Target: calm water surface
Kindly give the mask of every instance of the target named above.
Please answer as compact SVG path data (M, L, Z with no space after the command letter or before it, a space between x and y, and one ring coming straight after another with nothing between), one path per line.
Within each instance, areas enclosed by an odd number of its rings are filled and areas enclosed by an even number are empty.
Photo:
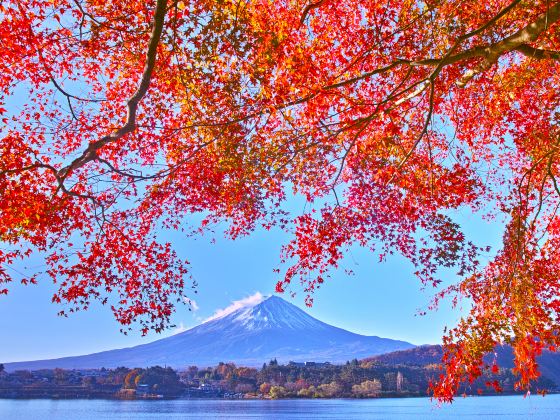
M560 420L560 395L549 395L545 397L535 396L524 398L520 396L483 397L459 398L450 406L438 407L427 398L360 400L283 400L277 401L243 400L234 401L224 400L125 401L87 400L0 400L0 420L56 420L77 419L81 420L126 419L286 419L317 419L413 419L417 420L426 419L527 419Z

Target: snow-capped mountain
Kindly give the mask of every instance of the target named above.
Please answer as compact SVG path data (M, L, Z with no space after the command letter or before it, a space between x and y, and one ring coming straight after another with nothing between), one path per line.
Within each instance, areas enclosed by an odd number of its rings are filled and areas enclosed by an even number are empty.
M111 368L119 366L136 367L163 365L179 368L191 365L206 366L216 365L220 362L233 362L238 365L259 366L273 358L282 363L290 361L343 362L398 350L408 349L415 346L406 342L372 336L361 335L329 325L310 316L306 312L278 297L273 296L253 306L243 307L231 313L209 321L176 335L139 346L96 353L88 355L36 361L11 363L6 364L7 370L53 368Z

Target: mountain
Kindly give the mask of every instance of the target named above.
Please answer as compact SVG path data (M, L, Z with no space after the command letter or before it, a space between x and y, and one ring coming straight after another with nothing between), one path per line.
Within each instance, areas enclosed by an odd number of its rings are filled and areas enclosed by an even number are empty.
M423 366L440 363L443 355L443 348L439 345L424 345L409 349L387 353L367 358L363 361L372 361L391 366L401 365L418 366ZM546 350L536 359L543 377L553 381L560 388L560 354ZM514 368L514 358L512 346L505 345L496 347L494 353L489 355L485 359L490 364L495 358L499 366L503 368Z
M57 359L9 363L4 364L7 370L25 369L32 370L57 367L69 369L128 367L142 367L156 365L163 365L179 368L191 365L210 366L223 362L233 362L239 365L252 366L259 366L273 358L282 363L290 361L340 362L415 347L407 342L372 336L365 336L332 326L316 319L297 307L276 296L272 296L253 306L241 308L227 315L207 322L181 333L143 345L80 356L68 357Z

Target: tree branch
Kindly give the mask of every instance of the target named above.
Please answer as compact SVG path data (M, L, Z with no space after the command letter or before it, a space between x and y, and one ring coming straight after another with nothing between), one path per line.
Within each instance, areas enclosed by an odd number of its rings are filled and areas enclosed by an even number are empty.
M521 1L517 0L511 3L483 25L476 29L460 36L452 47L448 50L447 54L441 57L410 60L400 58L387 65L343 81L324 86L322 90L336 89L379 74L385 73L399 66L404 65L411 67L436 67L435 74L439 73L443 67L472 58L480 57L484 59L482 63L474 69L469 70L457 83L458 87L463 87L476 75L487 69L498 60L503 53L515 50L527 56L538 59L553 59L560 60L560 52L537 49L526 44L535 41L542 32L546 30L547 26L560 19L560 4L554 5L545 13L537 18L537 20L503 40L487 46L479 46L454 54L453 53L462 42L483 32L512 10Z
M560 19L560 2L551 7L543 14L539 16L536 20L514 34L504 39L485 48L485 58L478 66L470 70L456 83L458 87L463 87L476 75L486 70L498 61L500 56L506 52L517 50L521 47L521 52L526 50L525 44L535 41L541 33L545 31L550 24L554 23Z
M527 57L540 60L543 59L547 59L560 60L560 51L555 51L535 48L530 46L531 45L523 44L514 49Z
M167 4L167 0L157 0L153 23L153 28L148 45L148 49L146 55L146 62L143 71L140 83L137 89L127 102L127 118L125 124L118 129L96 141L89 144L80 157L58 171L58 176L63 180L74 170L83 166L89 162L97 158L97 151L109 143L111 143L134 131L136 127L136 115L139 103L147 92L149 87L156 61L157 50L163 29Z
M320 7L325 0L318 0L317 2L311 3L305 7L305 8L302 13L302 15L300 19L300 27L304 23L310 11L311 11L316 8Z

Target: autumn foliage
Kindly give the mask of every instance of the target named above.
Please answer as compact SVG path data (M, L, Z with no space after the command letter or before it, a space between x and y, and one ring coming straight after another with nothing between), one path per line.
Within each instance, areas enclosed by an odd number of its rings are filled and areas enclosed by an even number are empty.
M0 293L7 293L11 281L34 282L47 275L60 286L52 300L67 304L70 311L88 307L94 298L110 305L117 319L126 326L137 320L143 330L165 328L174 305L188 287L188 264L157 236L165 228L193 235L226 220L230 237L248 234L259 226L278 227L293 232L293 240L284 247L281 259L288 267L276 290L282 291L299 282L309 295L325 280L350 246L362 245L381 258L398 252L414 264L422 284L439 286L439 267L452 267L464 280L436 295L466 296L472 303L471 313L446 336L445 372L434 387L435 396L450 400L461 382L476 379L486 367L482 358L500 342L513 345L520 387L526 387L539 375L535 358L543 349L559 347L560 277L560 166L560 62L560 2L547 0L427 1L391 0L192 0L178 1L20 0L0 4L0 35L3 57L0 66L0 241ZM453 217L457 210L475 212L507 223L502 248L486 266L478 263L483 250L470 243ZM47 270L22 277L10 268L18 261L38 252L45 257ZM284 204L293 193L304 197L310 204L305 215L291 215ZM195 227L188 222L194 213L202 214L203 222Z

